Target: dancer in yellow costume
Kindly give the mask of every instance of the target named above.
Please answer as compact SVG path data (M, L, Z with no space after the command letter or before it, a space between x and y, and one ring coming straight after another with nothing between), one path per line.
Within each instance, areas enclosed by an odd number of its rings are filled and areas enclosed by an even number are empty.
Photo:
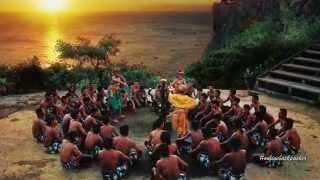
M174 129L176 129L178 137L182 137L186 135L188 132L188 120L187 118L188 110L192 109L196 107L198 103L196 99L193 98L186 95L185 96L186 89L187 91L187 86L183 85L179 85L176 89L175 87L176 94L170 94L169 97L169 101L174 108L175 106L175 110L172 114L172 125Z

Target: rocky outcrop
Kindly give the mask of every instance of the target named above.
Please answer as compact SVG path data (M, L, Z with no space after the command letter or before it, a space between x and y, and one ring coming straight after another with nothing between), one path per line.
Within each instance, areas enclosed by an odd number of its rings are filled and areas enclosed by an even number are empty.
M223 47L228 39L235 34L245 29L250 25L260 18L268 15L275 14L279 12L279 6L277 0L239 0L231 1L227 0L223 0L220 2L214 4L212 9L213 23L213 27L214 35L210 44L211 48L216 47Z

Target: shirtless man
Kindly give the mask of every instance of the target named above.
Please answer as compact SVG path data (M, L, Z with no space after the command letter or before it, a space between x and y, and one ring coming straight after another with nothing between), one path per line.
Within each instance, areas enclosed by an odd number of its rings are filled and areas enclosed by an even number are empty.
M209 99L209 101L213 101L215 97L214 95L215 91L213 87L214 86L208 86L208 90L207 94Z
M84 143L85 138L87 134L87 133L80 122L80 115L79 111L73 111L71 115L72 119L69 124L69 129L68 131L69 133L72 132L76 133L79 141L78 143L79 147L83 147L82 146Z
M129 162L129 158L124 154L121 152L117 150L112 149L113 145L113 139L111 138L107 138L105 139L104 140L104 148L106 149L99 153L99 157L102 175L104 180L105 179L118 179L123 177L127 174L128 168L127 162Z
M94 125L91 131L89 131L86 137L85 142L84 148L86 152L94 157L96 157L101 149L102 149L102 146L103 140L99 134L99 129L101 128L97 125Z
M97 91L93 84L90 82L87 87L87 93L89 97L91 100L92 101L94 102L96 99Z
M97 108L92 108L89 113L90 113L85 119L83 123L83 125L85 129L87 132L90 131L93 126L98 125L97 118L99 118L99 112Z
M263 147L266 145L267 139L268 125L265 120L264 120L262 115L261 112L256 112L255 114L257 123L256 124L251 130L247 131L247 133L250 137L251 143L253 146Z
M217 161L212 163L211 166L215 166L224 164L225 162L228 166L225 168L220 169L219 173L220 179L227 179L227 180L231 179L238 180L244 177L244 175L247 163L247 153L245 149L241 149L241 144L239 140L237 139L232 139L230 143L232 148L231 152L224 155L221 159Z
M70 88L69 88L67 93L66 96L68 96L70 98L70 102L79 102L79 97L76 93L76 87L74 86L70 86Z
M62 137L60 133L56 128L57 123L54 117L52 116L48 116L46 119L47 124L44 129L44 139L43 143L46 149L46 152L50 154L58 154L60 150Z
M269 157L278 157L282 155L283 153L283 148L284 150L283 144L281 140L277 135L277 132L274 128L270 129L269 134L268 132L270 139L271 137L271 141L268 142L265 151L265 155L262 155L262 156ZM253 157L255 162L257 162L259 165L274 168L278 167L282 165L282 161L281 160L277 160L271 159L273 160L266 160L262 159L261 160L261 155L256 155L256 156Z
M188 168L188 164L178 157L179 156L174 155L170 155L169 150L169 148L167 144L162 144L159 146L159 150L161 157L161 159L157 161L156 166L156 167L153 173L154 175L154 179L159 180L178 180L180 179L185 180L186 178L185 170Z
M161 156L160 157L159 146L162 144L167 144L169 149L169 154L172 155L176 155L177 153L177 145L173 143L171 143L171 137L169 133L165 131L163 132L162 133L160 138L161 140L161 144L156 145L155 149L151 157L152 157L152 161L155 163L159 160Z
M232 101L233 103L231 109L225 113L223 115L224 120L225 120L228 125L229 126L233 127L235 123L235 121L241 121L241 118L243 114L243 110L241 106L239 105L240 101L240 98L236 97L234 97Z
M62 96L61 101L61 105L59 107L59 111L61 115L63 115L69 113L71 109L70 104L70 100L68 96Z
M177 142L178 149L178 153L179 155L184 157L185 158L189 158L190 155L193 149L198 146L203 139L203 135L199 125L199 122L195 121L192 121L191 126L192 130L189 134L182 138L177 139L176 144Z
M280 137L284 145L284 153L287 155L293 155L297 154L300 148L301 143L301 139L296 129L293 127L294 123L293 119L289 118L287 118L285 125L285 131Z
M211 121L209 120L216 119L221 119L222 117L222 109L220 107L220 103L217 101L213 101L211 107L212 105L210 112L202 118L200 119L201 127L203 127L209 122Z
M249 129L251 129L257 124L255 115L250 112L251 108L249 104L245 104L243 107L244 111L242 116L241 118L243 123L243 127L248 130Z
M225 145L229 145L231 144L231 140L233 139L237 139L239 140L241 145L241 149L249 150L249 139L247 134L244 128L242 128L242 125L240 121L237 121L236 124L236 128L237 130L225 141L220 144L222 145L220 146L225 147Z
M62 130L64 135L66 135L69 131L70 122L72 119L72 118L71 114L76 111L74 110L73 110L69 113L65 114L63 118L62 122L61 126L62 124Z
M260 105L259 110L261 111L259 111L261 114L263 118L267 123L269 125L273 124L275 121L274 117L269 113L268 114L266 106L262 105Z
M233 103L234 99L238 96L236 95L237 91L235 90L230 90L229 94L227 98L228 99L223 100L223 104L228 103L226 102L230 102L230 107L226 106L223 107L223 111L226 112L233 106L234 102Z
M209 104L207 100L208 99L208 95L204 93L202 93L200 97L200 101L198 107L196 109L195 119L196 121L199 120L205 116L207 116L205 115L209 112L207 111L211 109L209 109Z
M278 132L278 134L280 134L284 132L285 130L285 124L288 117L287 116L287 109L283 108L280 108L280 110L278 114L278 118L274 123L269 125L269 129L270 127L274 127Z
M221 91L219 89L215 89L217 90L214 90L214 100L219 102L219 105L221 109L223 106L223 99L221 97Z
M142 148L133 140L128 137L129 135L129 127L128 125L124 125L120 127L120 136L115 137L113 141L113 146L115 149L120 151L129 157L130 161L131 166L132 165L139 160L142 154Z
M111 138L115 137L119 135L115 127L110 124L110 120L108 116L104 116L103 119L103 124L100 128L100 135L103 139L107 138Z
M43 142L43 138L44 130L46 123L44 120L44 114L42 110L43 109L38 108L37 110L36 108L36 112L37 118L33 121L32 130L33 137L39 142Z
M251 110L253 108L255 112L259 112L260 108L259 110L261 103L260 105L259 96L257 95L253 95L252 98L250 108L251 106Z
M81 117L84 119L86 118L95 107L94 103L93 103L89 97L85 97L83 100L83 104L80 108Z
M228 134L228 127L225 123L224 121L220 120L213 120L207 123L207 127L208 127L214 130L220 142L224 141L227 138Z
M160 139L162 132L166 131L164 129L164 123L162 119L159 119L155 121L154 126L155 129L149 133L147 140L145 141L145 145L149 154L151 155L156 145L161 143L161 137Z
M63 140L60 152L60 160L62 164L62 166L66 169L74 169L79 168L83 166L87 163L93 159L91 157L84 154L78 149L77 145L73 144L76 142L76 134L73 132L67 134L66 139Z
M201 165L206 168L209 168L209 164L212 160L213 161L217 160L221 158L223 154L219 141L217 137L212 137L212 132L210 128L203 128L202 131L204 138L204 140L200 142L200 144L193 150L192 154L197 155L197 159L199 160Z

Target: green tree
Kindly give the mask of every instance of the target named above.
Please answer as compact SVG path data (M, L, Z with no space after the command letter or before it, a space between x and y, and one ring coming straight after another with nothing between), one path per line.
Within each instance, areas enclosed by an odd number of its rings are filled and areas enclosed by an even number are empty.
M74 44L61 40L57 41L56 49L59 54L59 58L64 59L70 59L78 61L78 65L81 67L86 63L88 63L97 70L101 67L105 67L110 64L110 57L117 55L121 41L115 38L111 35L106 35L96 44L91 43L91 41L85 38L79 37L77 42Z

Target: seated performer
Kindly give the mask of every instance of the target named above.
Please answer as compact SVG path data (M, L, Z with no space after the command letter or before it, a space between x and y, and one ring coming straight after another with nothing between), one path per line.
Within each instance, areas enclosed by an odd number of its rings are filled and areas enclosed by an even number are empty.
M235 121L241 121L242 113L243 115L243 110L241 106L239 105L240 101L240 98L236 97L234 98L233 98L232 102L233 102L232 106L227 112L223 114L223 117L226 122L228 126L233 127L235 123Z
M243 111L244 109L241 119L242 119L243 127L248 130L249 129L251 129L257 124L255 115L250 112L251 108L250 105L246 104L243 107Z
M96 108L92 108L87 117L85 118L83 122L83 126L84 128L87 132L91 130L93 126L98 125L97 118L99 118L100 115L98 109Z
M230 90L229 94L227 98L228 99L223 100L222 104L224 104L228 102L230 102L230 106L223 106L223 112L226 112L233 106L235 98L237 98L237 94L236 96L237 91L235 90Z
M202 131L204 138L200 143L193 151L192 153L197 156L197 158L202 166L206 168L209 168L209 164L212 160L213 161L217 160L221 158L223 154L220 144L220 143L217 137L212 137L212 132L210 128L203 128Z
M236 121L236 128L237 130L225 141L220 144L224 147L224 146L228 144L229 146L230 144L232 139L237 139L239 140L241 145L241 149L249 150L249 139L247 134L244 128L242 128L242 125L240 121Z
M85 152L93 156L94 157L96 157L101 149L102 149L102 146L103 140L99 134L99 128L101 128L97 125L94 125L92 129L92 130L89 131L86 137L84 145Z
M277 135L277 131L276 130L272 128L269 132L269 137L272 139L267 144L265 152L265 155L259 155L253 156L255 163L256 161L259 165L269 167L274 168L278 167L282 165L282 161L279 159L271 159L274 158L280 157L283 153L283 148L284 150L283 144L281 140ZM270 159L262 159L264 158L272 158Z
M263 147L266 145L267 139L268 125L263 118L261 112L256 112L255 114L257 123L256 124L253 128L246 132L250 137L251 143L253 146L262 147Z
M113 139L111 138L108 138L104 139L104 147L105 149L101 152L99 153L99 157L102 175L104 180L114 180L122 178L127 175L128 171L128 165L129 159L126 155L121 152L117 150L112 149L113 145Z
M85 138L87 134L87 133L83 127L80 121L80 115L79 111L73 111L71 115L72 119L69 124L69 127L68 132L74 132L77 136L78 145L81 147L83 145Z
M103 139L107 138L111 138L115 137L119 135L115 127L110 124L110 120L108 116L103 116L103 124L100 128L100 135Z
M178 154L186 158L192 153L193 148L197 147L203 139L203 137L201 129L199 127L199 122L195 121L192 121L191 126L192 130L189 134L184 137L177 139L176 144L177 142L178 150Z
M293 119L289 118L287 118L285 125L285 131L280 137L284 145L284 153L287 155L294 155L298 153L300 148L301 142L300 136L299 135L296 129L293 127L294 123Z
M67 134L66 139L65 138L62 142L60 153L60 160L62 164L62 166L66 169L74 169L86 166L92 159L92 157L84 154L80 151L75 143L76 143L76 133L72 132Z
M274 117L269 113L268 114L266 106L262 105L260 105L259 110L261 111L259 111L261 114L263 118L267 123L269 125L273 124L275 121Z
M228 134L228 127L225 123L224 121L220 120L214 120L216 119L209 121L206 126L207 127L212 129L215 130L215 133L220 142L224 141L227 138Z
M45 127L44 135L44 139L43 143L46 149L46 152L50 154L58 154L60 150L62 137L60 133L56 128L57 123L54 116L48 116L46 119L47 124Z
M160 138L161 140L161 144L156 145L155 149L151 157L152 157L152 161L155 163L156 162L160 159L159 146L162 144L167 144L169 149L169 154L172 155L176 155L177 153L177 145L173 143L171 143L171 136L168 132L164 131L164 133L163 131Z
M287 116L287 109L283 108L280 108L280 110L278 114L278 119L272 124L268 126L270 127L274 127L278 132L278 134L280 134L284 132L285 130L285 124L288 117Z
M196 113L194 118L196 119L194 120L198 120L202 118L207 114L210 109L209 108L209 104L207 100L208 100L208 95L204 93L202 93L200 97L199 103L196 109L195 108ZM195 113L194 111L193 113Z
M151 155L153 152L156 145L161 143L161 134L166 130L162 130L164 129L164 123L162 119L159 119L154 122L154 130L150 132L146 141L145 140L145 145L147 149L148 154Z
M161 180L186 180L187 178L185 172L188 166L189 165L177 156L175 155L170 155L169 150L169 148L167 144L161 144L159 147L160 156L161 156L160 160L157 161L155 170L154 168L153 170L153 174L154 178L152 179Z
M76 88L73 84L73 86L70 86L66 95L67 96L69 97L71 103L72 102L78 102L79 101L79 97L76 93Z
M89 82L88 86L87 87L87 92L88 96L91 100L93 102L96 100L97 90L93 84L91 83L93 82Z
M66 135L69 131L70 122L72 119L71 114L76 110L71 110L71 112L64 115L61 126L63 134L64 135Z
M221 97L221 92L219 89L215 89L217 90L214 90L214 99L210 101L213 102L214 100L219 102L220 109L221 107L222 109L224 102L223 104L223 99Z
M224 167L219 170L219 176L221 180L237 180L244 179L244 175L247 163L247 153L245 149L241 149L241 144L239 140L237 139L232 139L230 143L232 147L232 151L231 152L226 154L219 160L212 163L211 166L215 167L214 166L226 164L225 167Z
M254 112L258 112L261 110L259 109L261 104L260 105L259 96L257 95L253 95L252 98L250 107L254 109Z
M221 119L222 117L222 109L220 108L220 104L219 102L214 100L212 103L210 112L202 118L200 119L201 127L207 126L206 125L210 120L215 119Z
M89 116L93 109L95 109L95 105L89 97L85 97L83 100L83 103L85 103L81 105L80 110L81 118L84 119L88 116Z
M124 125L120 127L120 136L115 137L113 141L113 146L115 149L120 151L129 157L130 161L131 166L132 165L139 160L142 154L142 150L136 142L128 137L129 135L129 127L128 125Z
M37 118L33 121L32 130L33 137L39 142L43 142L43 138L44 130L46 123L44 120L44 114L42 110L43 109L38 108L37 110L36 108L36 112Z

